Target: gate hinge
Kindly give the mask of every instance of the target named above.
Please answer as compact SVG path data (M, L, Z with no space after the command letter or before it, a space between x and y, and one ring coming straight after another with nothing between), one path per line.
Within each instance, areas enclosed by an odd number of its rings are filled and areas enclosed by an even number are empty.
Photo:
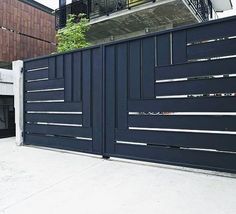
M21 73L23 73L24 72L24 68L22 67L21 69Z

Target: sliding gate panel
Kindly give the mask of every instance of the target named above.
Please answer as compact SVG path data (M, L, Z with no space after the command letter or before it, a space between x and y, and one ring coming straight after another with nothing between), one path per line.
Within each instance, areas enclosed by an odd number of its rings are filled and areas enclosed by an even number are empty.
M24 107L25 111L24 120L24 143L34 145L64 149L79 151L97 154L101 154L102 150L102 48L98 47L91 48L69 53L26 61L24 65Z
M100 154L106 157L118 157L222 171L236 172L236 29L236 17L228 18L143 36L62 54L50 56L24 61L24 143L28 144Z
M229 22L236 24L235 19L228 22L214 22L207 25L201 25L133 39L106 45L104 49L105 55L105 124L106 136L105 154L109 156L120 157L186 166L232 172L236 172L236 57L235 39L236 30L228 27Z

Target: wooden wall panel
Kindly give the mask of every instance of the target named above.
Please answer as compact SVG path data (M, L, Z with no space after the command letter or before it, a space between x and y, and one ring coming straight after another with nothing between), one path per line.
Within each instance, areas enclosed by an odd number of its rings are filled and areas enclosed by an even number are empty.
M0 0L0 43L1 47L0 60L1 61L9 62L14 60L30 58L49 54L55 51L55 17L50 14L33 7L20 1L16 0Z

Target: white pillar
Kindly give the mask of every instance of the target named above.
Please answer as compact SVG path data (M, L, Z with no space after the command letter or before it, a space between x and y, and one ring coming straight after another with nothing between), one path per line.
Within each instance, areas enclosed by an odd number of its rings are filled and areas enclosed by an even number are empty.
M13 64L14 82L13 88L14 94L14 99L15 115L16 133L16 144L20 146L21 145L23 145L23 135L22 137L23 129L23 75L22 71L23 67L23 61L14 61Z

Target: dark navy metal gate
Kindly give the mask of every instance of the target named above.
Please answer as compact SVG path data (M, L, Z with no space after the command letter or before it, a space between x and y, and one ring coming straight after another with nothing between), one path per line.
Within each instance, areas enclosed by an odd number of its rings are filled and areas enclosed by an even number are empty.
M24 80L25 78L24 94L25 104L25 114L24 118L25 122L24 131L24 144L28 144L80 151L98 154L102 154L102 97L102 51L101 47L94 47L92 48L66 54L48 57L27 61L26 60L24 69L25 71Z
M236 17L224 19L172 30L150 35L112 43L100 46L65 54L27 61L25 63L25 144L32 144L94 153L109 157L119 157L215 170L232 172L236 172L236 27Z

